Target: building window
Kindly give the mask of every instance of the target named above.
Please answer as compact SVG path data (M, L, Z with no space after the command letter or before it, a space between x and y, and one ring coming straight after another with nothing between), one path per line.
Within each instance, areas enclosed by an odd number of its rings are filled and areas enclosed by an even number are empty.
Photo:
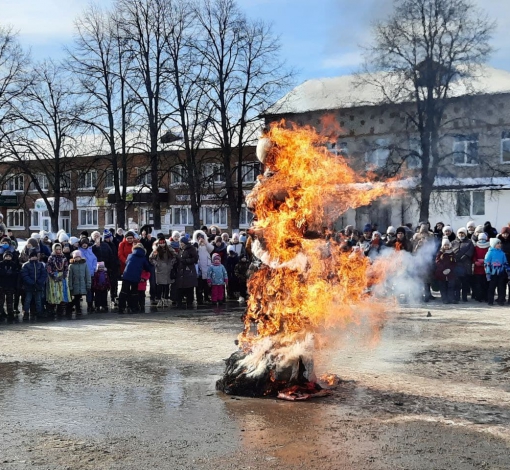
M251 224L253 218L253 214L244 206L241 207L241 208L239 224L239 228L248 228Z
M381 168L385 166L390 154L389 141L386 139L377 139L374 143L374 147L366 153L365 157L366 161L368 167L372 167Z
M87 208L85 209L79 209L79 221L80 227L98 227L98 209L92 208Z
M24 211L20 209L21 210L8 210L7 213L7 227L13 229L24 229L24 220L25 216Z
M175 206L171 208L171 219L170 224L173 225L183 226L188 225L193 225L193 219L190 207L182 206Z
M261 174L261 164L257 162L249 163L242 166L242 179L243 183L253 183L257 181L257 177Z
M186 174L184 165L178 165L172 169L170 174L171 180L171 184L176 184L174 185L185 183L185 176Z
M153 210L151 209L144 208L140 207L138 212L139 216L138 223L141 228L144 225L152 224L154 223L153 218Z
M60 191L64 192L68 192L71 191L71 173L69 170L68 172L62 173L60 176Z
M409 140L409 153L407 159L407 167L410 169L418 169L422 167L422 150L421 143L420 139L414 138Z
M96 189L97 183L97 172L94 170L86 172L80 173L78 183L78 189L83 190L89 190Z
M137 168L137 184L143 186L150 186L152 181L150 169L148 168Z
M30 211L31 215L31 228L39 228L40 226L40 218L41 214L40 212L35 210L32 210Z
M226 182L226 177L223 165L219 163L208 163L203 165L203 177L211 182L215 184L222 183Z
M336 156L340 156L347 157L348 153L348 144L349 143L338 140L335 142L328 142L326 145L330 153L331 153Z
M105 210L105 226L115 226L116 214L116 209L114 208L108 208L106 209Z
M453 146L454 164L457 165L476 165L478 162L478 135L473 134L471 135L460 135L456 136Z
M227 226L227 207L214 207L203 207L204 215L203 219L205 225L210 225Z
M510 131L504 131L502 132L501 143L501 162L504 163L510 163Z
M42 174L37 174L36 176L35 174L35 179L39 185L42 191L48 191L49 189L49 183L48 178L46 175ZM32 191L38 191L34 182L34 180L30 183L29 190Z
M107 170L105 174L105 182L104 187L107 188L113 188L114 186L114 174L113 170ZM123 178L123 169L118 169L119 181L119 186L122 186Z
M485 215L485 191L460 191L456 193L457 197L456 206L456 215L460 217L467 217Z
M7 190L19 192L24 191L24 175L11 175L8 180L7 183Z

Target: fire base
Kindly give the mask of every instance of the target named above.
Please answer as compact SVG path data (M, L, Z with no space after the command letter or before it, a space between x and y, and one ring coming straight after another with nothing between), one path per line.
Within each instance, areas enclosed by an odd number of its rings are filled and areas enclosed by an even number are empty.
M323 391L319 385L308 378L313 377L313 362L300 357L292 361L286 361L284 366L268 361L261 372L257 368L257 373L249 372L245 365L250 355L242 351L237 351L225 360L226 368L223 377L216 382L216 389L230 395L253 397L266 397L275 396L292 401L309 398L313 395ZM318 396L325 396L324 392ZM310 395L305 398L304 395Z

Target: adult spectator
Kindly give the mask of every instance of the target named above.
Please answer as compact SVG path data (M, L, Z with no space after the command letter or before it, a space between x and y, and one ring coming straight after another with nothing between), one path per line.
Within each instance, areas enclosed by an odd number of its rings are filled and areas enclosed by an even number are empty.
M132 253L134 245L135 235L133 231L128 231L125 235L124 239L120 242L118 250L118 254L120 269L120 274L123 275L125 268L128 256Z
M179 253L179 256L177 272L177 286L179 290L179 300L177 305L178 309L184 306L183 302L186 298L186 308L192 308L194 297L194 290L198 284L197 271L195 266L198 262L198 256L197 249L190 242L189 238L183 236L180 240L181 249Z
M452 244L452 247L455 254L456 264L456 273L455 300L467 302L470 291L472 271L472 261L474 250L474 246L470 239L467 236L467 228L462 227L457 230L457 237Z

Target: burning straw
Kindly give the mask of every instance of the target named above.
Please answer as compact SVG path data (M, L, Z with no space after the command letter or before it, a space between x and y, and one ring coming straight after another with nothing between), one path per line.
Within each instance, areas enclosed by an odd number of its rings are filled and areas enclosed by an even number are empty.
M366 205L389 191L388 186L372 184L357 176L343 158L329 153L325 145L327 140L310 128L287 127L284 121L274 125L259 143L256 154L265 167L265 172L247 198L248 208L255 214L254 223L250 231L254 239L251 251L263 263L250 279L248 286L250 294L244 319L244 329L237 340L241 349L229 358L224 376L217 382L217 388L229 394L255 396L275 395L291 386L302 386L310 392L316 382L313 368L313 354L319 332L328 327L345 325L358 321L360 313L375 309L367 296L367 288L378 281L378 270L372 270L368 259L344 249L342 245L326 238L327 227L349 209Z

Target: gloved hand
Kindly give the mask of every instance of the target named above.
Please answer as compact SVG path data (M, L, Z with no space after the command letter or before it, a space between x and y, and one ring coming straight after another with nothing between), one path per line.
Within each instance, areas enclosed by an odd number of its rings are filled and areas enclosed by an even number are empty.
M444 275L448 275L451 271L450 269L445 269L443 272Z
M490 282L491 278L491 275L487 273L486 276L487 281Z

